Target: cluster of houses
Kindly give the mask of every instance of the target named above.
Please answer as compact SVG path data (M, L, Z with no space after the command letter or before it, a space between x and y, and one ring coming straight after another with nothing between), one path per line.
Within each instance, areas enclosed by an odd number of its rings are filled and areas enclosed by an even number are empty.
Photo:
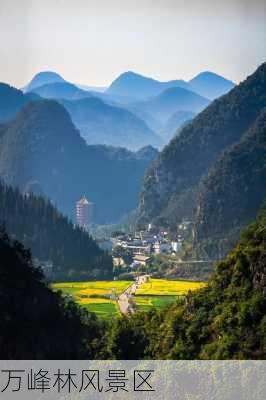
M168 231L161 229L156 230L150 223L147 230L137 232L133 235L123 234L122 233L111 238L112 245L112 249L119 247L125 249L131 253L133 260L131 267L141 265L146 266L150 264L152 255L156 255L164 253L176 253L180 251L185 236L184 233L189 227L189 222L185 222L179 225L177 234L175 240L169 238L169 234ZM122 266L124 262L121 257L113 257L114 265Z

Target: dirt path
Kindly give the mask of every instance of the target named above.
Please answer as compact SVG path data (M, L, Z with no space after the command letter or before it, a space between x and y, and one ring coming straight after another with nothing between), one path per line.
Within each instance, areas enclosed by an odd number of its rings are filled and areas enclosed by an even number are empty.
M138 279L121 294L118 298L118 305L122 314L134 313L134 309L132 305L133 297L133 296L136 292L137 288L147 280L147 276L143 274L143 276L138 277Z

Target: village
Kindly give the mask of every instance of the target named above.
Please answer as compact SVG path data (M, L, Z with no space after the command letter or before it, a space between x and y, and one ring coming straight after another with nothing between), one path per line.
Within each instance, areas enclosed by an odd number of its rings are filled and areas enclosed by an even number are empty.
M191 223L187 221L180 223L175 237L167 231L163 229L159 229L155 227L150 223L145 230L136 231L134 235L121 232L115 232L110 239L112 248L114 266L123 266L127 264L134 270L140 266L149 266L151 262L152 256L163 254L178 254L182 247L184 241L187 236L190 229Z
M140 266L149 266L152 255L167 254L177 254L181 249L183 243L191 231L192 225L191 221L183 221L177 226L177 230L174 235L163 228L159 228L150 223L147 225L146 229L138 231L132 234L121 231L116 231L111 234L109 238L96 239L98 244L102 249L112 253L114 266L119 267L128 266L134 270ZM93 207L93 203L84 196L76 202L76 222L79 227L89 232L92 218Z

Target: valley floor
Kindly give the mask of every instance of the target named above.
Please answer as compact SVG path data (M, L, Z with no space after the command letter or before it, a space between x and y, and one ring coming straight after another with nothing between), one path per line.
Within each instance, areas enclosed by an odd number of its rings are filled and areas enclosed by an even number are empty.
M174 302L179 298L187 294L189 290L196 290L204 286L204 282L184 281L180 280L178 281L162 279L155 279L143 274L135 281L102 281L76 282L56 283L52 285L53 290L61 290L64 296L71 298L81 306L86 308L90 311L105 319L109 319L123 314L132 313L139 311L147 311L153 307L161 310L169 304Z

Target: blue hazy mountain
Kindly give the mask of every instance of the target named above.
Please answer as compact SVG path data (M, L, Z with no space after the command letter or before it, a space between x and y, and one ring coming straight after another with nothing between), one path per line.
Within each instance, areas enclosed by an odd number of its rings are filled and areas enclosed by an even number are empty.
M119 147L125 147L131 150L138 150L144 146L151 145L158 148L163 145L163 141L148 127L146 123L131 112L125 109L109 105L98 98L91 97L74 101L64 100L60 100L69 113L73 121L88 144L104 144Z
M62 77L62 76L55 72L49 71L44 71L35 75L28 85L26 85L23 89L24 92L28 92L32 91L38 87L45 85L54 83L59 82L65 82L65 81Z
M102 93L106 91L107 87L91 86L86 85L82 84L76 84L77 87L83 90L96 92L98 93Z
M181 128L195 117L197 114L193 112L189 111L178 111L173 114L170 117L167 121L162 130L160 133L163 139L167 141L171 140L175 135L179 133L180 129Z
M176 87L189 88L189 85L185 81L181 80L174 80L166 82L161 82L157 80L143 76L139 74L130 71L122 74L111 83L110 87L106 91L106 93L114 95L127 96L137 99L146 99L157 95L164 90L171 87Z
M49 99L65 99L74 100L89 97L91 97L91 93L87 91L83 90L79 88L75 85L71 83L65 81L63 82L57 82L43 85L36 88L31 92L33 92L44 98Z
M150 129L144 121L131 112L125 109L105 103L98 98L92 97L90 92L84 91L67 82L58 82L37 87L34 92L24 93L20 90L11 87L5 84L0 84L0 123L12 118L25 104L32 100L37 100L42 97L53 98L62 103L71 115L73 122L80 130L81 135L85 138L88 144L103 144L121 147L125 147L132 150L137 150L144 146L151 145L157 148L162 147L164 143L161 138ZM79 100L67 100L62 98L69 98L82 98Z
M183 80L174 80L163 82L129 71L122 74L115 79L106 91L105 93L115 95L126 96L141 100L147 99L157 95L168 88L179 87L193 91L212 100L226 93L236 85L232 81L228 80L223 77L212 72L205 71L199 74L189 81L187 82Z
M32 93L24 95L22 91L4 83L0 83L0 123L5 122L13 118L18 111L27 103L40 97Z
M71 99L76 99L88 97L97 97L110 104L126 104L135 100L129 96L109 95L108 93L104 93L106 88L101 87L97 87L79 84L72 83L65 80L62 76L55 72L48 71L36 74L28 85L21 89L25 93L33 92L38 93L41 97L45 98L54 99L62 98Z
M197 113L203 110L211 101L189 90L183 88L177 87L172 87L167 89L158 95L151 99L143 102L135 103L134 107L146 112L152 115L156 119L162 122L166 122L175 112L180 111L187 111Z
M189 81L192 90L205 97L212 100L225 94L229 91L236 85L231 81L221 76L209 71L206 71L199 74Z
M89 144L100 143L118 146L125 146L130 149L134 150L149 144L159 148L163 144L159 137L160 135L164 140L171 138L175 132L183 123L174 120L173 114L183 111L196 114L204 109L209 104L210 100L225 93L233 87L234 83L212 72L202 72L190 81L176 80L163 82L131 72L126 72L119 76L105 92L88 90L94 87L76 85L66 81L58 74L53 72L41 72L35 76L25 90L31 90L43 98L61 100L78 100L92 98L102 99L102 103L93 99L89 102L79 102L75 104L64 104L68 109L74 122L78 127ZM205 97L198 93L206 93Z

